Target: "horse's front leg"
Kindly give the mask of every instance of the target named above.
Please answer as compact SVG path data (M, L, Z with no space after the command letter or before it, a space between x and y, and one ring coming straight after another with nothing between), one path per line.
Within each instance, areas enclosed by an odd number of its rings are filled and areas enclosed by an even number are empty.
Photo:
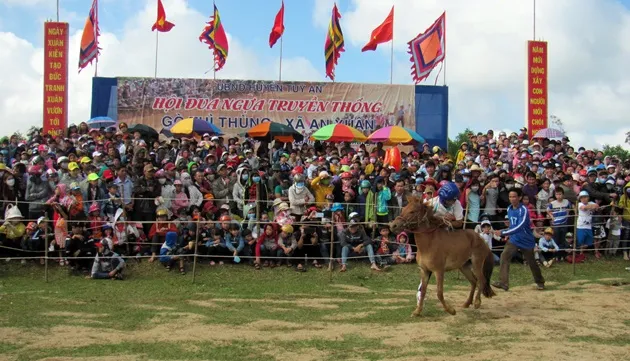
M437 295L439 300L442 304L446 312L447 312L452 315L455 315L456 313L455 309L447 302L444 299L443 293L444 271L442 270L440 271L435 271L437 283Z
M417 301L417 306L413 313L412 312L412 317L416 317L420 315L423 309L423 306L427 290L428 284L431 278L432 272L424 269L420 265L419 269L420 269L421 282L418 288Z

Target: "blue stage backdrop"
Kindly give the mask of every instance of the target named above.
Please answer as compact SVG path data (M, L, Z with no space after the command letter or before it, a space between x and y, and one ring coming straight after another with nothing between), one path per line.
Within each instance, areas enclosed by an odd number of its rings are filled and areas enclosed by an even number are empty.
M447 149L448 129L448 86L427 86L421 85L415 87L415 111L416 131L425 138L426 141L432 146L436 145L445 150Z
M426 139L431 146L437 145L443 149L447 148L448 124L448 87L444 86L415 86L414 104L415 112L415 130ZM101 116L108 116L114 119L118 120L118 87L119 78L113 78L95 77L93 80L93 88L91 114L92 117ZM413 128L413 125L406 125ZM155 129L159 131L162 129Z

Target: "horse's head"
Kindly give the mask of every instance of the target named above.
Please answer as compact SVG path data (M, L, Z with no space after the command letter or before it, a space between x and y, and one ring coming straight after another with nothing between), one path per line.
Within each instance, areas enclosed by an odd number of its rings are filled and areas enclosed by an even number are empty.
M422 223L427 222L430 209L426 206L421 198L414 196L407 196L408 205L403 207L399 216L390 223L390 228L393 233L398 233L404 230L408 230L413 231L420 227Z

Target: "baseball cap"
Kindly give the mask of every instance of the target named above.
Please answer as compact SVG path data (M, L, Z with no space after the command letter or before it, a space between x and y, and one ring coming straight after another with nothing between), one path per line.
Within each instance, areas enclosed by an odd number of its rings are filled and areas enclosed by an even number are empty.
M95 181L99 179L99 176L95 173L90 173L87 178L89 182L90 181Z
M70 164L69 162L68 169L71 171L77 169L79 169L79 167L77 163L75 162L71 162Z

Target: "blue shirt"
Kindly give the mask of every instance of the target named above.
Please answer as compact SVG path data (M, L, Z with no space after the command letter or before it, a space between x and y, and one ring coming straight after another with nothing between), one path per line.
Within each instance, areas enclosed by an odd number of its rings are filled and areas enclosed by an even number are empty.
M536 243L535 238L531 229L530 222L529 213L527 209L522 203L517 208L513 208L511 204L507 211L507 216L510 224L509 229L502 231L502 235L510 237L509 242L521 249L533 249Z

